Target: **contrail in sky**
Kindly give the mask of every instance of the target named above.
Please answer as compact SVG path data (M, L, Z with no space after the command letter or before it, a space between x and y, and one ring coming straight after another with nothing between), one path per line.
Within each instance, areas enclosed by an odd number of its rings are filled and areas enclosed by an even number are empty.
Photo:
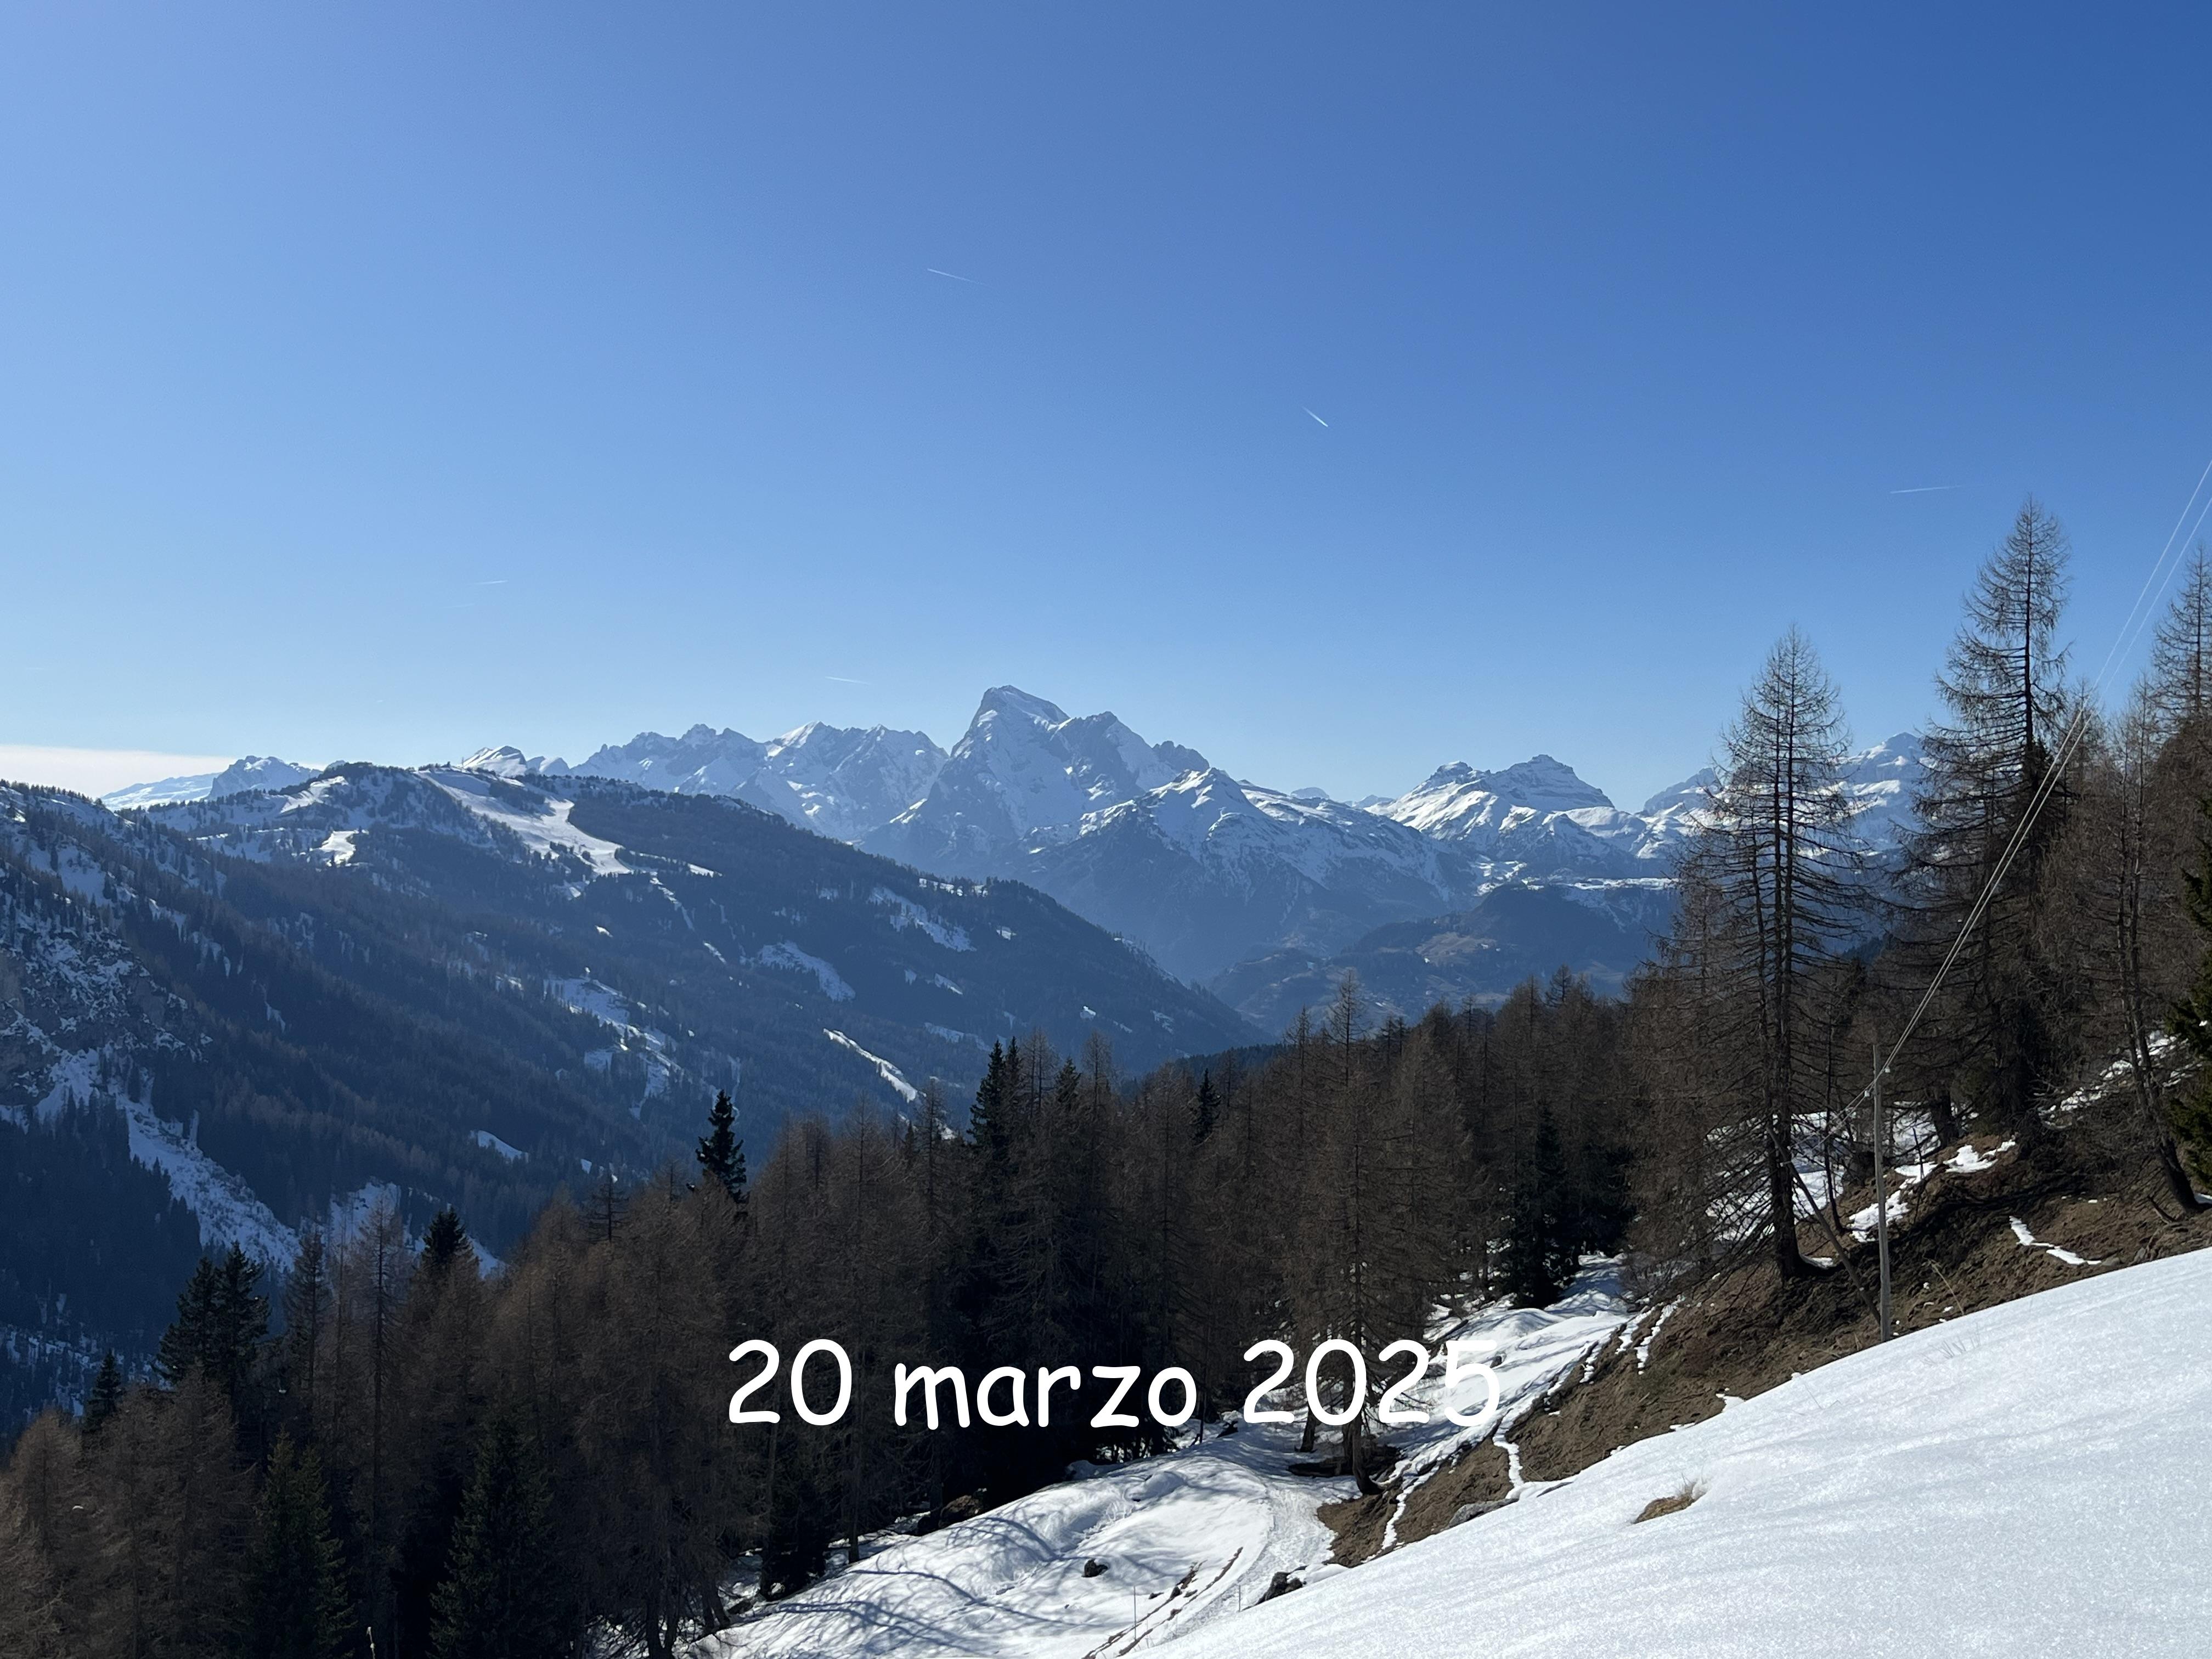
M472 585L480 586L489 586L506 585L509 579L495 579L489 580L483 580L476 582Z
M925 269L928 273L975 285L981 285L974 279L932 267Z
M864 680L834 675L826 675L824 678L836 683L866 685L872 683Z
M1893 489L1887 493L1897 495L1932 492L1955 489L1957 486L1925 486L1896 489Z
M1307 413L1309 416L1325 428L1330 424L1310 409L1304 409L1304 412Z

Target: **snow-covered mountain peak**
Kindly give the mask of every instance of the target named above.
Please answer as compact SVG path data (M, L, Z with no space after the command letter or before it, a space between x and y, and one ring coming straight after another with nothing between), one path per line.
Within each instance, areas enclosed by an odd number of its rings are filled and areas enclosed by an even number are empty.
M1042 726L1065 726L1070 717L1055 704L1009 684L988 688L983 694L969 725L971 732L978 726L991 720L1022 720Z
M1039 838L1061 841L1075 836L1087 816L1143 795L1206 764L1204 757L1175 744L1151 744L1110 712L1073 717L1048 701L1009 685L987 690L975 717L922 797L864 842L871 849L944 873L983 874Z
M513 745L480 749L457 763L457 769L487 773L508 779L515 779L544 770L547 763L547 757L529 757Z
M1503 769L1477 775L1483 787L1514 805L1528 806L1544 811L1613 805L1604 792L1579 777L1571 766L1540 752L1528 759Z
M193 802L250 792L279 790L316 775L319 769L275 757L249 755L240 758L219 772L182 775L127 787L102 796L102 803L116 811L165 805Z

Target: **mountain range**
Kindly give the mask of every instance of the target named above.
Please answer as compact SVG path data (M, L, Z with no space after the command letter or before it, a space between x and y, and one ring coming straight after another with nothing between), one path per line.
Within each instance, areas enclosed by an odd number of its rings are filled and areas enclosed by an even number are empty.
M1177 977L1211 988L1267 1032L1277 1030L1346 967L1358 970L1379 1006L1411 1015L1437 1000L1498 1000L1522 977L1564 965L1616 988L1667 921L1674 860L1706 810L1710 769L1626 810L1563 762L1543 753L1494 771L1453 762L1399 797L1345 804L1315 788L1285 792L1237 777L1185 744L1148 741L1109 712L1077 717L1018 687L987 690L966 731L948 752L920 732L809 726L768 743L702 726L674 738L647 732L575 763L496 748L463 763L514 776L611 776L664 790L732 795L915 868L948 876L1018 878L1138 946ZM1844 785L1858 836L1878 860L1891 854L1905 828L1921 761L1919 738L1907 732L1854 756Z
M1018 878L1140 949L1174 976L1212 989L1266 1032L1274 1032L1346 968L1360 972L1378 1006L1411 1016L1437 1000L1497 1001L1528 974L1564 966L1616 988L1667 921L1674 860L1706 811L1709 769L1626 810L1563 762L1544 753L1492 771L1452 762L1400 797L1346 804L1311 787L1285 792L1237 777L1187 745L1146 740L1110 712L1077 716L1016 687L987 690L965 732L948 752L920 732L811 724L768 741L701 724L675 738L648 732L572 763L507 747L481 749L459 767L513 779L607 778L661 792L742 799L800 827L940 877ZM1922 762L1918 737L1906 732L1854 756L1844 787L1859 837L1878 862L1894 854ZM112 806L143 806L286 782L307 771L281 761L250 760L216 778L174 780L109 796ZM242 769L266 769L258 785Z

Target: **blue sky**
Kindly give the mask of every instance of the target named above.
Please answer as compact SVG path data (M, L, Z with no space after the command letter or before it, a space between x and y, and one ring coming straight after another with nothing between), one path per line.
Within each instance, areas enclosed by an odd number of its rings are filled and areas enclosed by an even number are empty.
M1396 793L1449 759L1498 766L1547 750L1629 802L1700 764L1764 648L1794 620L1820 646L1863 738L1919 721L1970 572L2031 489L2070 526L2078 553L2071 634L2100 660L2212 448L2202 9L1990 7L459 6L12 7L0 14L0 744L423 761L497 741L561 752L702 720L764 736L810 719L918 726L949 744L987 684L1012 681L1079 713L1103 708L1270 784Z

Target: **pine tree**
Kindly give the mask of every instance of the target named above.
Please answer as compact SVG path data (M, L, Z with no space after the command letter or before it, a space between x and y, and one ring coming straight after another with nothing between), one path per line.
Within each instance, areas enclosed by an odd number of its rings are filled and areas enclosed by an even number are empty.
M628 1207L628 1197L622 1193L613 1169L610 1166L603 1168L591 1196L589 1214L593 1231L610 1243L615 1237Z
M485 1430L453 1540L448 1577L435 1596L436 1617L432 1651L437 1659L535 1659L567 1651L570 1642L550 1486L535 1445L513 1417L501 1413Z
M96 1433L115 1413L124 1399L125 1382L115 1352L111 1349L106 1352L85 1403L82 1427L87 1437Z
M424 1236L419 1266L422 1272L441 1277L448 1272L465 1249L469 1249L469 1238L456 1210L449 1205L438 1212Z
M2212 713L2212 554L2200 543L2185 569L2181 587L2156 631L2148 676L2148 697L2162 727L2168 733L2205 720Z
M202 1256L185 1289L179 1296L177 1317L165 1331L157 1346L156 1366L164 1382L173 1388L179 1385L194 1369L207 1370L217 1321L218 1273L212 1259Z
M1202 1145L1211 1137L1219 1122L1221 1109L1219 1097L1212 1081L1210 1071L1202 1072L1194 1102L1192 1114L1192 1138L1194 1145Z
M1806 637L1792 627L1773 647L1727 736L1711 803L1714 822L1697 852L1724 920L1716 976L1741 1018L1745 1094L1757 1102L1765 1176L1764 1202L1778 1272L1788 1279L1808 1272L1796 1238L1796 1133L1818 1091L1814 1038L1826 965L1837 957L1861 901L1851 880L1857 863L1847 836L1840 782L1846 747L1837 695Z
M702 1169L741 1210L746 1202L747 1174L742 1143L734 1133L734 1108L727 1091L719 1091L709 1115L710 1133L699 1141L695 1157Z
M256 1291L263 1269L234 1243L220 1265L204 1256L179 1299L177 1318L161 1338L156 1363L164 1380L174 1387L196 1369L222 1389L234 1410L243 1412L247 1392L268 1329L269 1302Z
M289 1434L280 1434L270 1461L245 1573L244 1611L237 1650L240 1659L336 1659L348 1650L351 1620L343 1587L343 1565L331 1530L329 1506L319 1463L313 1450L297 1451Z
M1545 1306L1557 1300L1574 1273L1577 1256L1568 1206L1568 1169L1556 1121L1549 1107L1540 1108L1531 1153L1513 1192L1503 1255L1502 1276L1506 1291L1523 1306Z
M319 1232L310 1231L303 1237L285 1288L283 1355L291 1409L304 1423L312 1424L333 1309L325 1243Z
M2065 687L2066 653L2056 641L2068 586L2069 540L2057 520L2030 498L2007 538L1981 567L1939 687L1951 717L1926 738L1927 781L1916 804L1923 827L1911 843L1917 916L1915 975L1930 971L1954 943L2018 835L2021 848L1956 961L1927 1030L1933 1065L1990 1111L1997 1126L2024 1138L2041 1133L2037 1097L2063 1072L2065 1033L2052 1006L2053 969L2045 952L2050 850L2063 831L2068 797L2051 774L2062 757L2069 711Z

